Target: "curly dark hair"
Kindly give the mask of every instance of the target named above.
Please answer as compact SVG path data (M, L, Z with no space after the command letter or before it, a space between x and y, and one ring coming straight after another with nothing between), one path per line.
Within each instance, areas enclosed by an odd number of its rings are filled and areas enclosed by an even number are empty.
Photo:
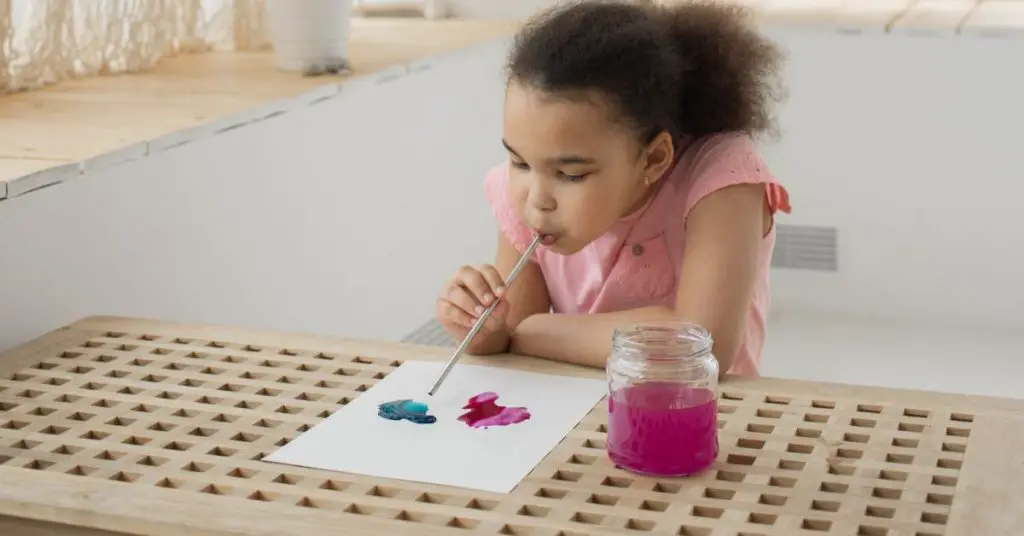
M572 99L589 96L595 91L610 100L621 118L647 143L664 130L673 136L688 135L698 137L718 132L739 131L754 137L763 133L777 134L770 107L772 101L784 96L778 73L783 56L775 44L759 34L749 22L749 13L739 6L707 1L683 1L670 6L617 2L587 0L555 6L532 19L516 35L507 68L509 79L539 90Z

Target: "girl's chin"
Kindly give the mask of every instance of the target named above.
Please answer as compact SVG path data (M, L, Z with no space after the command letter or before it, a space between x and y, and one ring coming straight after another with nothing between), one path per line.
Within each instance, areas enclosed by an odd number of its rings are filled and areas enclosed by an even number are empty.
M553 253L556 253L562 255L570 255L576 253L582 249L582 247L577 247L577 245L563 237L557 237L549 243L544 244L544 248Z

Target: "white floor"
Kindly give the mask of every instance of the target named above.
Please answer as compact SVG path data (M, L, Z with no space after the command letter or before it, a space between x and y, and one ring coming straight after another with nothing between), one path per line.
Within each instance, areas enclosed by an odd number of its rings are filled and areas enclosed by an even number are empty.
M900 326L856 320L777 314L770 320L768 342L764 353L763 373L768 376L942 391L968 394L1024 398L1024 334L1015 335L915 326Z

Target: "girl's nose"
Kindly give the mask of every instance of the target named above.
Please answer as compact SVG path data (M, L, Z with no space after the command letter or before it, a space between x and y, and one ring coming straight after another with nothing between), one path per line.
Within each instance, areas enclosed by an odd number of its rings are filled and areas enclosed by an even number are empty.
M531 191L528 199L530 207L539 212L545 213L553 211L557 205L553 197L539 188L536 188Z

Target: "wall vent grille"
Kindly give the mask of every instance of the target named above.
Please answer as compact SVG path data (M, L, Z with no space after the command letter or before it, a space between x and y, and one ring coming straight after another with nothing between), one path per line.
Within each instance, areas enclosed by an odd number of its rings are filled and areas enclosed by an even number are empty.
M776 268L834 272L838 272L837 245L837 229L833 227L777 224L776 241L771 267Z

